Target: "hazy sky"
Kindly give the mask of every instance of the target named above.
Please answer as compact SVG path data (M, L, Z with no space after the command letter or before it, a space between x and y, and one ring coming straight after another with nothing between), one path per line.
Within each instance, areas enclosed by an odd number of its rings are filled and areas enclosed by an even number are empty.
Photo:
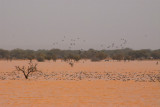
M113 43L118 46L122 43L121 38L124 38L128 41L125 47L128 47L134 49L156 49L160 48L160 0L0 0L0 48L7 49L21 48L26 49L49 49L53 48L68 49L72 39L76 39L74 47L70 47L73 49L81 49L79 48L87 49L92 48L96 49L100 49L105 48ZM55 42L58 42L58 44L54 45ZM100 46L103 45L103 47Z

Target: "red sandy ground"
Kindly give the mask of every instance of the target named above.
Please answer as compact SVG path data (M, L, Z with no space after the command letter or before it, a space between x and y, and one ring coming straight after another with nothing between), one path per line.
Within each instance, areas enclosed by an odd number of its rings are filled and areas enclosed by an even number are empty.
M0 107L55 107L53 106L72 107L114 107L112 106L119 107L159 107L160 105L160 82L138 82L130 81L126 82L120 81L109 81L99 80L87 81L83 80L79 81L68 81L64 80L60 81L48 80L27 80L0 80ZM124 72L140 72L149 71L158 72L160 69L160 65L156 65L156 61L147 61L117 62L105 62L103 61L99 62L95 62L85 61L83 64L83 61L74 64L74 67L72 67L67 63L59 61L55 62L49 61L45 61L47 62L42 62L38 63L38 67L42 72L65 71L77 72L78 71L85 71L89 72L94 71L101 72L101 71ZM14 66L18 65L20 66L24 65L28 63L28 61L0 61L0 72L10 72L14 70Z

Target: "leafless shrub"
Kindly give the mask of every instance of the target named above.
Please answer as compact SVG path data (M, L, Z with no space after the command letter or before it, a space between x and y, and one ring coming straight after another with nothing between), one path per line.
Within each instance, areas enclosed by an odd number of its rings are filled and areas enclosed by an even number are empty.
M73 62L69 62L69 64L72 68L74 64Z
M31 62L30 60L28 67L22 66L23 67L17 66L15 66L16 70L17 71L21 71L25 77L27 80L29 76L29 74L30 74L34 72L35 72L39 71L37 69L37 64L33 64L32 60Z

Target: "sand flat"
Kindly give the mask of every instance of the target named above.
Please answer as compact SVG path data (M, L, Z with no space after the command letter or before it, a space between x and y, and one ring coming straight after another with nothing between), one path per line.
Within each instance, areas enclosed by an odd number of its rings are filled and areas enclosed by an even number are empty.
M33 61L38 64L38 69L44 72L56 72L71 71L76 72L80 71L95 72L95 71L100 72L104 71L115 72L135 72L152 71L160 71L160 64L158 65L156 65L156 62L158 61L132 61L128 62L120 61L113 61L107 62L103 61L97 62L92 62L88 60L84 61L75 62L73 67L72 67L67 63L63 61L59 60L55 62L53 61L49 61L41 62ZM15 70L15 66L22 66L28 64L29 61L27 60L18 60L8 61L0 60L0 72L10 72L14 70Z
M54 107L52 106L61 107L107 107L105 106L111 107L115 106L122 107L160 107L160 83L156 81L157 82L136 82L131 80L129 81L119 81L115 80L115 81L111 80L105 81L107 80L77 80L79 81L71 80L51 80L35 79L25 80L22 74L22 78L19 80L10 80L8 79L4 80L0 80L0 103L1 107L42 107ZM95 71L97 72L108 71L121 73L126 72L143 72L147 71L154 72L159 72L160 68L160 65L156 65L156 61L140 61L122 62L124 61L118 62L103 62L105 61L97 62L93 62L87 61L83 63L83 61L74 64L72 68L68 63L59 61L55 62L49 61L36 63L38 63L38 69L44 72L63 72L67 71L76 72L82 71L91 72ZM0 60L0 72L11 72L14 70L14 66L18 65L20 66L25 65L29 62L20 60L18 61L4 61Z
M103 107L110 106L127 106L133 107L137 106L144 107L156 107L160 106L160 87L159 83L143 82L135 82L129 81L131 82L111 81L31 81L33 80L28 81L24 80L25 81L20 81L14 80L16 81L0 81L0 105L6 107L4 106L11 107L15 106L24 107L29 107L27 106L36 107L34 106L39 107L50 106L48 107L59 106L88 107L95 107L99 106Z

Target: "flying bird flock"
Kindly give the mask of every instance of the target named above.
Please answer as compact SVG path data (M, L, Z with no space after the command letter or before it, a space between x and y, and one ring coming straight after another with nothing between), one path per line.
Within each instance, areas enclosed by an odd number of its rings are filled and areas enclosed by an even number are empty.
M86 43L86 40L82 40L78 37L74 38L70 38L70 39L65 36L64 35L63 39L60 40L60 43L58 42L54 42L53 45L55 47L60 45L61 44L63 44L67 45L66 42L69 43L68 46L68 50L74 49L79 42L84 43L82 44ZM81 50L83 50L82 48ZM69 39L69 40L68 41L68 39Z
M68 38L65 36L63 36L63 40L62 38L59 42L53 42L53 44L54 48L58 48L56 47L63 44L66 46L68 46L68 50L72 50L76 48L77 45L78 47L79 43L85 45L86 45L86 40L79 38L81 37L72 38ZM120 44L116 45L116 43L114 42L108 45L106 44L100 44L100 49L104 50L117 49L122 49L126 48L127 42L128 42L125 38L121 38L120 40ZM80 50L83 51L81 50L85 50L81 48Z
M125 47L127 43L127 40L123 38L121 38L120 41L121 42L120 45L116 45L116 43L114 43L114 42L109 45L102 44L100 45L101 49L105 50L106 49L123 49L127 47Z

